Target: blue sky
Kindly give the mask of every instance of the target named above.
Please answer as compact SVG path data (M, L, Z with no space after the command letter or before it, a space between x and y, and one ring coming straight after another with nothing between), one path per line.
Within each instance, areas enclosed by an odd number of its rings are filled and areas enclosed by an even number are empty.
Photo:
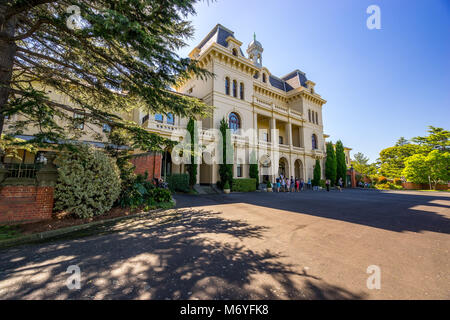
M235 37L243 42L243 52L255 33L264 48L263 63L275 76L282 76L297 68L304 71L309 79L316 82L316 91L328 101L323 108L324 130L333 142L340 138L346 146L353 148L352 154L362 152L373 161L377 159L380 150L393 145L401 135L408 138L426 134L428 124L450 130L450 0L411 1L395 0L327 0L307 1L303 0L281 1L257 0L219 0L215 2L202 2L197 5L197 16L190 17L196 30L194 38L188 41L189 46L179 52L184 57L218 22L235 32ZM379 5L381 12L381 30L370 30L366 27L367 7L372 4Z

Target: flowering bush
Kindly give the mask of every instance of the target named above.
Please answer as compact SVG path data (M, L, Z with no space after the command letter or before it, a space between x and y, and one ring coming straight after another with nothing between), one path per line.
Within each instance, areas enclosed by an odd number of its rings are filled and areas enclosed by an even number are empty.
M120 173L115 161L102 151L83 144L77 147L78 151L67 151L63 152L57 157L56 162L58 166L58 181L55 188L55 210L64 210L80 218L87 218L102 214L109 210L120 194Z
M388 181L386 177L382 176L380 176L379 178L378 176L378 179L377 183L382 184L386 184Z

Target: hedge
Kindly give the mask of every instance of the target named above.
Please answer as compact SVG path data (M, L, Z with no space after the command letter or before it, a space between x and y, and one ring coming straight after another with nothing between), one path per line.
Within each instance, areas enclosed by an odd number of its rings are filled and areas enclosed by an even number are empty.
M173 192L189 192L190 188L189 183L189 174L185 173L183 174L173 174L169 176L166 177L167 182L170 190Z
M256 191L256 179L252 178L240 178L238 179L233 179L232 187L232 191L239 192L251 192Z

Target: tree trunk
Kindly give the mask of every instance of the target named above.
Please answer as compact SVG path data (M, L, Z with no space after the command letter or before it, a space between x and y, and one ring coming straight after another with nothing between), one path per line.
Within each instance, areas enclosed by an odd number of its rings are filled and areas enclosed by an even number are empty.
M11 81L14 58L16 51L16 44L12 41L10 42L0 39L0 137L3 131L4 121L5 117L3 113L7 104L10 91L10 81ZM5 21L5 16L6 6L0 4L0 35L8 37L13 37L15 33L15 27L16 21L15 17L13 17L7 21Z

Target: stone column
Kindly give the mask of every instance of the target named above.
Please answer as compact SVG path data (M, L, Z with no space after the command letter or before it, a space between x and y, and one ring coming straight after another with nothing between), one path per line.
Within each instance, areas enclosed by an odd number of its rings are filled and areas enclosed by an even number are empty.
M285 129L287 132L287 139L286 144L290 146L291 148L292 146L292 124L290 119L289 119L287 124L286 125L286 129Z
M272 116L272 117L270 121L270 137L272 145L278 144L278 139L276 135L276 119Z
M258 145L258 139L259 141L258 132L258 125L257 121L258 115L255 111L253 114L253 120L254 124L253 129L253 140L255 147Z

